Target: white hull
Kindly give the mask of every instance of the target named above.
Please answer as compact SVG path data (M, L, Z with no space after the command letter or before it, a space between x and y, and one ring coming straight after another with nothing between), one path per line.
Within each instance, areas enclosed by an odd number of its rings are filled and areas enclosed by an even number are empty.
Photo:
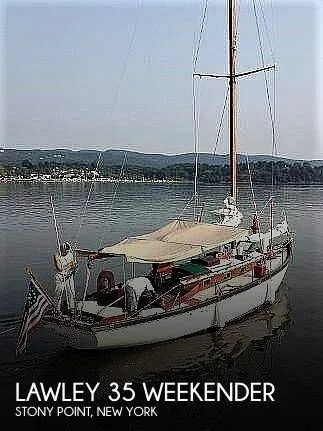
M267 303L275 302L276 293L287 271L287 265L285 265L273 276L240 292L219 300L210 300L194 308L183 310L181 309L137 321L129 322L114 328L98 327L83 331L74 327L54 325L56 330L67 339L69 346L80 349L102 349L121 348L162 342L186 336L212 328L221 328L230 322L240 318L263 306Z

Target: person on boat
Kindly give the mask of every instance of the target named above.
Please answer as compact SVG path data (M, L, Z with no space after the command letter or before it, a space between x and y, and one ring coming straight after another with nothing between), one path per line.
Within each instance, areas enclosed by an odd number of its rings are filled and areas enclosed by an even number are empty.
M73 270L76 268L77 264L76 260L70 245L67 241L60 246L59 251L54 257L54 260L55 266L58 272L70 272L68 271Z
M97 291L99 292L106 291L104 292L109 292L114 289L115 289L115 281L113 272L105 269L101 271L98 277L97 282Z
M75 272L77 268L77 262L71 247L68 242L64 242L59 249L59 253L55 254L54 261L57 272L55 275L55 297L57 308L60 309L63 303L69 309L75 309L75 293L74 278ZM65 303L62 301L65 293Z
M60 252L62 256L66 256L70 250L70 246L69 243L66 242L64 243L60 246Z

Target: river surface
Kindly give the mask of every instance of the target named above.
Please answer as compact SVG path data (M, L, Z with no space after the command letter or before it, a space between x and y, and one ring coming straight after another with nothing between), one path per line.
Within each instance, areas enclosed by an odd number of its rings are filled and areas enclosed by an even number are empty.
M24 355L15 356L16 330L2 332L16 325L23 308L27 279L24 268L29 265L50 293L53 288L53 257L56 247L56 237L50 200L52 196L61 239L76 243L83 248L96 250L105 244L112 244L127 236L151 231L180 215L192 193L191 186L176 184L120 184L117 189L114 184L94 184L93 193L89 193L90 184L12 184L0 184L0 331L0 358L1 408L2 418L18 426L22 425L30 429L75 429L77 425L101 429L116 428L139 429L143 428L174 429L180 428L211 430L238 428L243 429L292 428L304 430L318 419L321 423L320 405L322 401L323 369L323 273L322 256L323 232L323 186L289 186L275 190L277 221L283 208L295 234L294 257L280 290L279 301L271 307L227 328L221 333L211 332L157 345L109 352L83 352L71 350L64 345L63 340L41 328L33 333ZM51 417L29 417L25 420L15 417L15 381L26 387L33 382L55 385L59 382L86 382L100 382L96 404L109 405L107 397L111 382L132 382L137 391L136 399L131 405L147 405L140 389L143 382L157 385L161 382L272 382L275 386L275 402L154 402L158 417L89 418L66 417L61 420ZM204 212L221 205L227 190L221 186L201 186L200 193L202 200L208 200ZM249 189L246 185L240 191L240 204L247 226L252 206ZM261 211L270 196L270 188L260 186L255 188L257 207ZM112 262L112 268L121 278L122 268L118 262Z

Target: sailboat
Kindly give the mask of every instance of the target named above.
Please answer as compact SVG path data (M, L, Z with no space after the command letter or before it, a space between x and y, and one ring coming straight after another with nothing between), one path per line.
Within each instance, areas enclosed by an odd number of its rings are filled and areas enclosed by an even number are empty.
M225 76L229 84L229 142L231 182L230 194L224 199L224 207L215 211L215 219L206 222L198 211L196 180L194 184L194 214L191 220L175 219L155 231L136 236L125 238L117 244L107 245L96 250L75 249L68 243L59 244L55 259L56 276L55 297L50 299L30 269L28 270L33 286L46 304L41 310L41 322L64 336L70 346L80 349L101 349L120 348L162 342L187 336L211 329L218 330L276 301L277 293L291 261L293 237L285 213L280 223L274 226L272 198L270 202L270 229L262 232L259 213L256 208L249 226L241 228L242 216L237 204L237 81L239 77L271 69L273 66L264 67L243 73L236 72L236 43L237 37L236 0L228 0L229 74ZM117 280L110 267L110 260L120 258L124 264L131 263L136 268L142 264L149 265L151 270L137 277L134 270L132 278ZM85 259L85 284L80 300L75 285L75 274L81 259ZM103 262L107 266L93 277L95 265ZM215 76L194 73L197 77ZM94 279L94 286L89 282Z

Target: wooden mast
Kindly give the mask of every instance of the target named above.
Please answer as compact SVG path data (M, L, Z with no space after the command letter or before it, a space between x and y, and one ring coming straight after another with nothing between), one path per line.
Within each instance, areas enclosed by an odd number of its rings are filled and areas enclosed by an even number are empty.
M237 102L236 79L236 72L237 40L236 5L236 0L228 0L228 18L229 40L229 96L230 100L229 117L229 121L230 165L231 187L231 195L237 203L237 129Z

